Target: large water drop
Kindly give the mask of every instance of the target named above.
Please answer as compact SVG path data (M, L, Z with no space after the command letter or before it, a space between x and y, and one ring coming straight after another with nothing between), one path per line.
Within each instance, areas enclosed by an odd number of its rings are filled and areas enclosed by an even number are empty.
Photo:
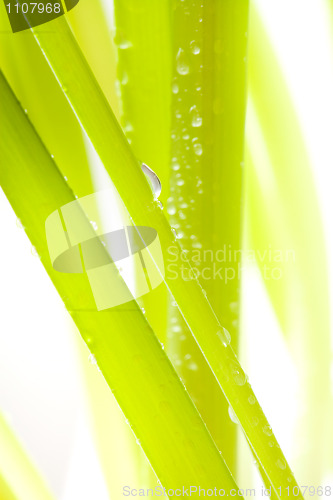
M186 75L190 72L190 67L185 53L183 49L180 48L177 54L176 59L176 66L177 72L181 75Z
M156 199L160 196L162 188L161 182L159 178L155 172L149 167L144 163L142 163L141 167L149 183L154 194L155 199Z

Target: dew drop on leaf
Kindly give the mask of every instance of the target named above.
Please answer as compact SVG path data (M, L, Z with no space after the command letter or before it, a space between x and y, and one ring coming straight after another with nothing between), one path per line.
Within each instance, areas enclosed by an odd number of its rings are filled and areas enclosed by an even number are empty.
M129 80L128 75L125 71L123 71L119 79L121 84L124 85L126 85L127 84Z
M130 41L123 38L119 38L119 40L116 36L115 42L119 49L125 50L132 47L132 43Z
M20 219L18 217L16 221L16 226L21 229L23 229L24 226L23 225Z
M250 395L248 399L249 404L254 405L256 403L256 399L254 395Z
M239 424L239 421L234 411L231 406L229 406L228 411L229 416L232 422L236 423L234 424Z
M186 55L183 49L179 48L176 58L176 66L177 72L181 75L186 75L189 73L190 69L189 63L188 63Z
M231 340L231 336L229 332L225 328L221 327L223 328L220 330L218 330L217 334L223 345L226 347L230 344Z
M286 463L284 459L278 459L276 463L277 467L281 469L281 470L285 470L286 468Z
M167 208L167 211L169 215L174 215L176 212L176 207L174 205L170 205L170 203Z
M149 183L154 194L155 199L156 199L160 196L162 188L162 185L160 180L156 173L149 167L144 163L142 163L141 167L143 172L145 175Z
M95 356L92 354L90 354L88 358L89 362L93 365L97 365L97 362Z
M190 112L191 120L192 127L200 127L202 124L202 117L201 117L197 108L196 105L195 105L190 108Z
M173 83L172 86L172 90L173 94L177 94L179 91L179 87L177 83Z
M196 55L200 53L200 48L196 43L194 40L190 43L190 45L192 53Z
M36 248L33 246L31 248L31 253L33 256L38 257L38 253Z
M203 149L201 144L200 143L196 143L195 145L194 143L193 149L194 147L194 151L196 155L201 156L203 152Z
M266 434L268 436L272 436L273 433L271 427L268 425L267 425L263 427L263 431L265 435Z
M247 381L247 377L246 375L239 364L233 360L230 364L230 368L232 377L236 385L243 386Z

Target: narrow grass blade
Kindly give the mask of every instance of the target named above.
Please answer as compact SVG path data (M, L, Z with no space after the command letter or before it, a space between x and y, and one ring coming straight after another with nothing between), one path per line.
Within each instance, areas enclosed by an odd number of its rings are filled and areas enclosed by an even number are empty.
M124 132L137 158L149 166L157 175L161 181L162 189L159 199L165 205L168 196L169 170L171 83L170 24L170 4L168 0L153 1L143 0L135 4L131 1L115 0L114 5L114 24L113 29L114 41L117 52L117 90L121 112L120 121ZM166 338L167 292L165 287L158 287L143 297L139 301L156 335L165 344ZM146 461L140 467L142 480L153 485L156 481L147 470Z
M41 476L15 436L12 430L0 412L0 496L1 500L54 500L54 498Z
M170 4L168 0L161 0L157 2L149 0L142 0L139 5L130 0L115 0L114 5L114 40L117 50L117 89L121 111L120 116L120 123L135 155L141 161L148 165L158 176L162 185L162 189L159 199L162 204L166 204L169 186L171 79L170 28ZM166 338L166 318L167 296L166 291L163 287L159 287L143 298L141 303L154 330L163 343Z
M167 206L171 225L175 228L182 247L186 253L219 319L231 334L233 347L237 348L239 297L239 259L233 262L217 260L231 249L240 249L242 173L245 109L245 67L248 2L179 2L172 12L173 72L172 128L170 196ZM212 434L232 470L236 468L236 427L229 417L227 404L206 362L191 336L186 324L175 307L170 307L169 343L174 361ZM172 250L177 254L177 247Z
M0 66L13 89L20 100L34 126L40 131L42 139L50 152L55 158L59 167L67 178L71 179L79 164L81 172L81 178L80 189L76 192L80 196L91 193L93 189L83 142L82 131L64 95L49 69L48 65L37 45L32 33L28 31L12 34L5 31L8 22L5 11L1 4L0 9Z

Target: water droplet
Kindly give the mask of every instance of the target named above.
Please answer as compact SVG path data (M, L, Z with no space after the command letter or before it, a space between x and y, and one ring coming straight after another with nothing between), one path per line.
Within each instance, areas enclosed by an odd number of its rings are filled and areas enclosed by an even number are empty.
M92 226L95 231L98 229L98 226L96 222L94 221L90 221L90 222Z
M146 311L145 312L145 308L142 307L141 310L144 315Z
M265 425L263 428L264 435L265 433L268 436L272 436L273 433L271 427L269 425Z
M149 167L144 163L142 163L141 167L149 183L154 194L155 199L156 199L160 196L162 188L161 182L159 178L155 172Z
M17 217L16 221L16 225L18 228L23 229L24 227L19 217L18 219Z
M176 66L177 72L181 75L186 75L189 73L190 69L187 59L186 55L183 49L180 48L177 54L176 59Z
M126 85L127 84L129 80L127 72L123 71L121 74L119 79L121 84L124 85Z
M179 87L177 83L173 83L172 86L172 90L173 94L177 94L179 91Z
M201 144L200 143L196 143L195 145L194 143L193 149L194 147L194 151L196 155L201 156L203 152L203 149Z
M177 185L180 186L184 185L184 180L183 179L179 179L177 182Z
M239 421L234 411L230 405L228 409L229 416L233 423L234 422L235 424L239 424Z
M192 127L200 127L202 124L202 117L201 117L197 108L196 105L195 105L190 108L190 112Z
M286 468L286 463L284 459L278 459L276 462L277 467L281 469L281 470L285 470Z
M229 305L231 312L235 313L236 314L238 310L238 302L231 302Z
M127 122L124 127L123 129L125 133L128 133L133 132L134 128L133 130L133 125L129 122Z
M174 215L176 212L176 207L173 205L168 205L167 210L168 214L170 215Z
M51 159L54 159L54 155L52 153L51 155Z
M132 48L132 42L131 42L128 40L122 40L117 44L119 48L125 50L130 48L131 46Z
M176 239L178 238L178 234L176 229L173 227L172 230L173 234Z
M88 358L89 362L93 365L97 365L97 362L95 356L92 354L90 354Z
M188 364L187 367L188 369L192 371L197 371L198 369L198 365L194 362L192 362Z
M236 385L243 386L247 381L247 377L238 362L234 361L231 361L230 366L230 370L233 378Z
M256 403L256 399L254 395L250 395L248 399L249 404L254 405Z
M193 54L195 54L195 55L200 53L200 47L195 43L197 42L193 41L190 43L190 47Z
M119 49L125 50L132 47L132 43L121 36L116 35L115 39L114 40Z
M177 163L175 163L172 167L172 168L174 171L178 171L180 169L180 165Z
M36 257L37 257L39 256L37 250L34 246L31 246L31 254Z
M158 206L162 211L163 209L163 203L159 200L156 201L156 202Z
M67 183L68 181L68 177L66 176L64 176L64 179Z
M28 114L28 110L26 109L24 109L25 114Z
M229 332L225 328L221 327L223 328L217 332L217 334L223 345L226 347L230 344L231 340L231 336Z
M160 343L163 351L165 348L165 347L163 343L161 341Z
M141 443L140 438L139 440L137 437L136 442L140 447Z

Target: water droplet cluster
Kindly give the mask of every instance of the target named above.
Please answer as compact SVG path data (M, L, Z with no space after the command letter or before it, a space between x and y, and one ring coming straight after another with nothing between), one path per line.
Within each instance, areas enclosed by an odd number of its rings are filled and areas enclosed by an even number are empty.
M166 210L173 232L175 245L180 244L184 252L202 248L202 228L201 224L202 216L202 204L201 197L204 188L203 177L203 163L205 151L205 145L203 137L203 61L202 45L203 29L200 16L195 23L193 31L186 40L182 37L181 44L175 49L173 57L173 78L171 84L172 108L172 122L170 142L171 146L170 177L170 186L169 197L166 204ZM181 376L186 380L191 377L199 376L200 372L199 357L186 349L191 337L185 324L177 308L170 306L168 335L170 342L175 350L171 354L173 363ZM190 12L188 2L178 2L176 7L185 21ZM204 5L200 5L201 13Z

